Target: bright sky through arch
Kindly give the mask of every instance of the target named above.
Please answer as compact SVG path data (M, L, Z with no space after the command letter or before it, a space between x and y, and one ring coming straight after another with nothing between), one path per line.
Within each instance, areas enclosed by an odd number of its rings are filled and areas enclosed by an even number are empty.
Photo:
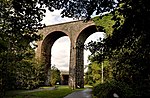
M56 67L60 70L68 71L69 69L69 60L70 56L69 52L70 54L69 48L70 50L70 41L68 37L66 36L64 37L62 37L57 40L56 41L53 46L52 49L52 56L51 58L52 62L51 60L52 65L56 65ZM62 23L67 22L74 21L76 21L71 18L66 18L68 17L61 18L61 14L60 16L61 10L57 10L53 12L48 12L50 11L46 10L46 13L44 18L42 22L43 23L47 24L45 25L50 25ZM93 41L97 41L97 38L98 40L101 36L102 38L104 37L104 33L102 33L98 32L100 33L95 33L88 37L85 43L85 44L91 41L91 40ZM88 51L84 51L84 65L85 65L89 64L88 59L88 55L91 53Z

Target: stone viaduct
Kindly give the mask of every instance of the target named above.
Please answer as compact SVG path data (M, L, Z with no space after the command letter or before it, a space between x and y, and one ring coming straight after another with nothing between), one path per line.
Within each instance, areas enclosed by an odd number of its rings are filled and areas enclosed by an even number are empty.
M70 40L70 57L69 74L69 86L72 88L76 88L78 87L83 88L84 86L84 77L83 79L84 73L84 43L87 38L92 34L96 32L97 32L96 26L95 25L93 21L84 22L82 21L72 21L74 22L70 22L53 25L48 26L44 28L37 33L39 33L43 35L43 40L37 42L38 47L37 48L36 53L36 57L43 61L46 69L47 79L46 85L49 80L49 75L50 77L49 70L51 66L51 49L55 41L59 38L63 36L68 36Z

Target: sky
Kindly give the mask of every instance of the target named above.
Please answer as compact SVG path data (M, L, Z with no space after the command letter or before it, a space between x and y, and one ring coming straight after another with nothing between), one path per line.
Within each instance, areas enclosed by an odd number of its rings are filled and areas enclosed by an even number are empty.
M51 60L52 65L56 65L57 68L62 71L68 71L69 69L69 61L70 53L69 55L70 51L70 41L68 37L66 36L64 37L62 37L57 40L56 41L52 47L52 55L51 53L52 57ZM66 18L68 17L61 18L61 14L60 16L61 10L57 10L53 12L48 12L50 11L46 10L46 13L44 18L42 22L43 23L47 24L45 25L50 25L62 23L67 22L74 21L76 21L71 18ZM100 38L98 37L103 37L103 33L101 32L97 32L99 33L95 33L88 37L86 41L85 40L85 44L91 41L92 39L92 41L96 41L96 40ZM84 49L84 65L86 65L90 63L88 60L88 55L90 55L90 52L89 51L85 51Z

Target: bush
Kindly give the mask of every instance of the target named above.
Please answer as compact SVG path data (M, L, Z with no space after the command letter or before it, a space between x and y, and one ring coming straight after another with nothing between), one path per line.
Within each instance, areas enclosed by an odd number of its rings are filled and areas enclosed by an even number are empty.
M49 72L51 72L50 79L50 84L53 86L55 86L56 82L60 82L61 81L60 74L60 70L59 69L55 67L55 65L51 67L51 71Z
M15 82L15 86L16 88L14 89L34 89L38 87L44 80L42 81L41 77L44 77L44 71L42 69L42 65L39 63L34 59L29 60L27 59L28 60L23 60L17 63L18 68L17 66L15 73L16 71L15 80L16 80Z
M113 94L116 93L119 97L120 98L130 98L134 96L133 90L129 87L130 86L125 83L116 81L110 81L112 82L107 82L103 84L99 84L95 86L94 85L93 91L93 95L97 98L113 98Z

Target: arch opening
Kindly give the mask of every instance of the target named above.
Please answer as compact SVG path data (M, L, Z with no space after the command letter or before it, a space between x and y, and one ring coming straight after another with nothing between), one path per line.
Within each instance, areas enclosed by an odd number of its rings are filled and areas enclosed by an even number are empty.
M68 35L63 32L59 31L54 31L56 32L52 32L47 35L44 39L42 43L41 52L42 61L45 66L45 72L46 76L45 85L50 85L50 75L51 61L52 46L53 46L56 40L64 36L66 36Z
M77 87L75 88L81 87L79 88L84 88L84 44L87 38L91 35L97 32L100 33L100 31L102 32L103 31L102 28L99 32L97 29L95 25L91 25L93 26L90 26L81 31L81 32L78 37L76 43L76 78L75 76L76 85Z
M69 75L69 68L70 52L70 41L68 36L62 36L64 37L60 37L59 40L58 38L52 47L52 53L51 60L52 66L57 66L55 67L59 69L61 73L60 76L61 80L59 81L61 85L68 85Z
M95 32L89 36L84 43L84 45L86 45L90 42L93 41L97 41L101 38L102 40L105 36L105 33L103 32ZM91 55L91 54L89 50L85 50L84 48L84 64L85 68L90 62L88 59L88 56Z
M65 36L61 37L55 41L55 42L52 47L52 52L51 61L52 65L54 65L58 68L60 69L58 70L65 71L69 71L69 63L70 49L70 41L68 36Z

